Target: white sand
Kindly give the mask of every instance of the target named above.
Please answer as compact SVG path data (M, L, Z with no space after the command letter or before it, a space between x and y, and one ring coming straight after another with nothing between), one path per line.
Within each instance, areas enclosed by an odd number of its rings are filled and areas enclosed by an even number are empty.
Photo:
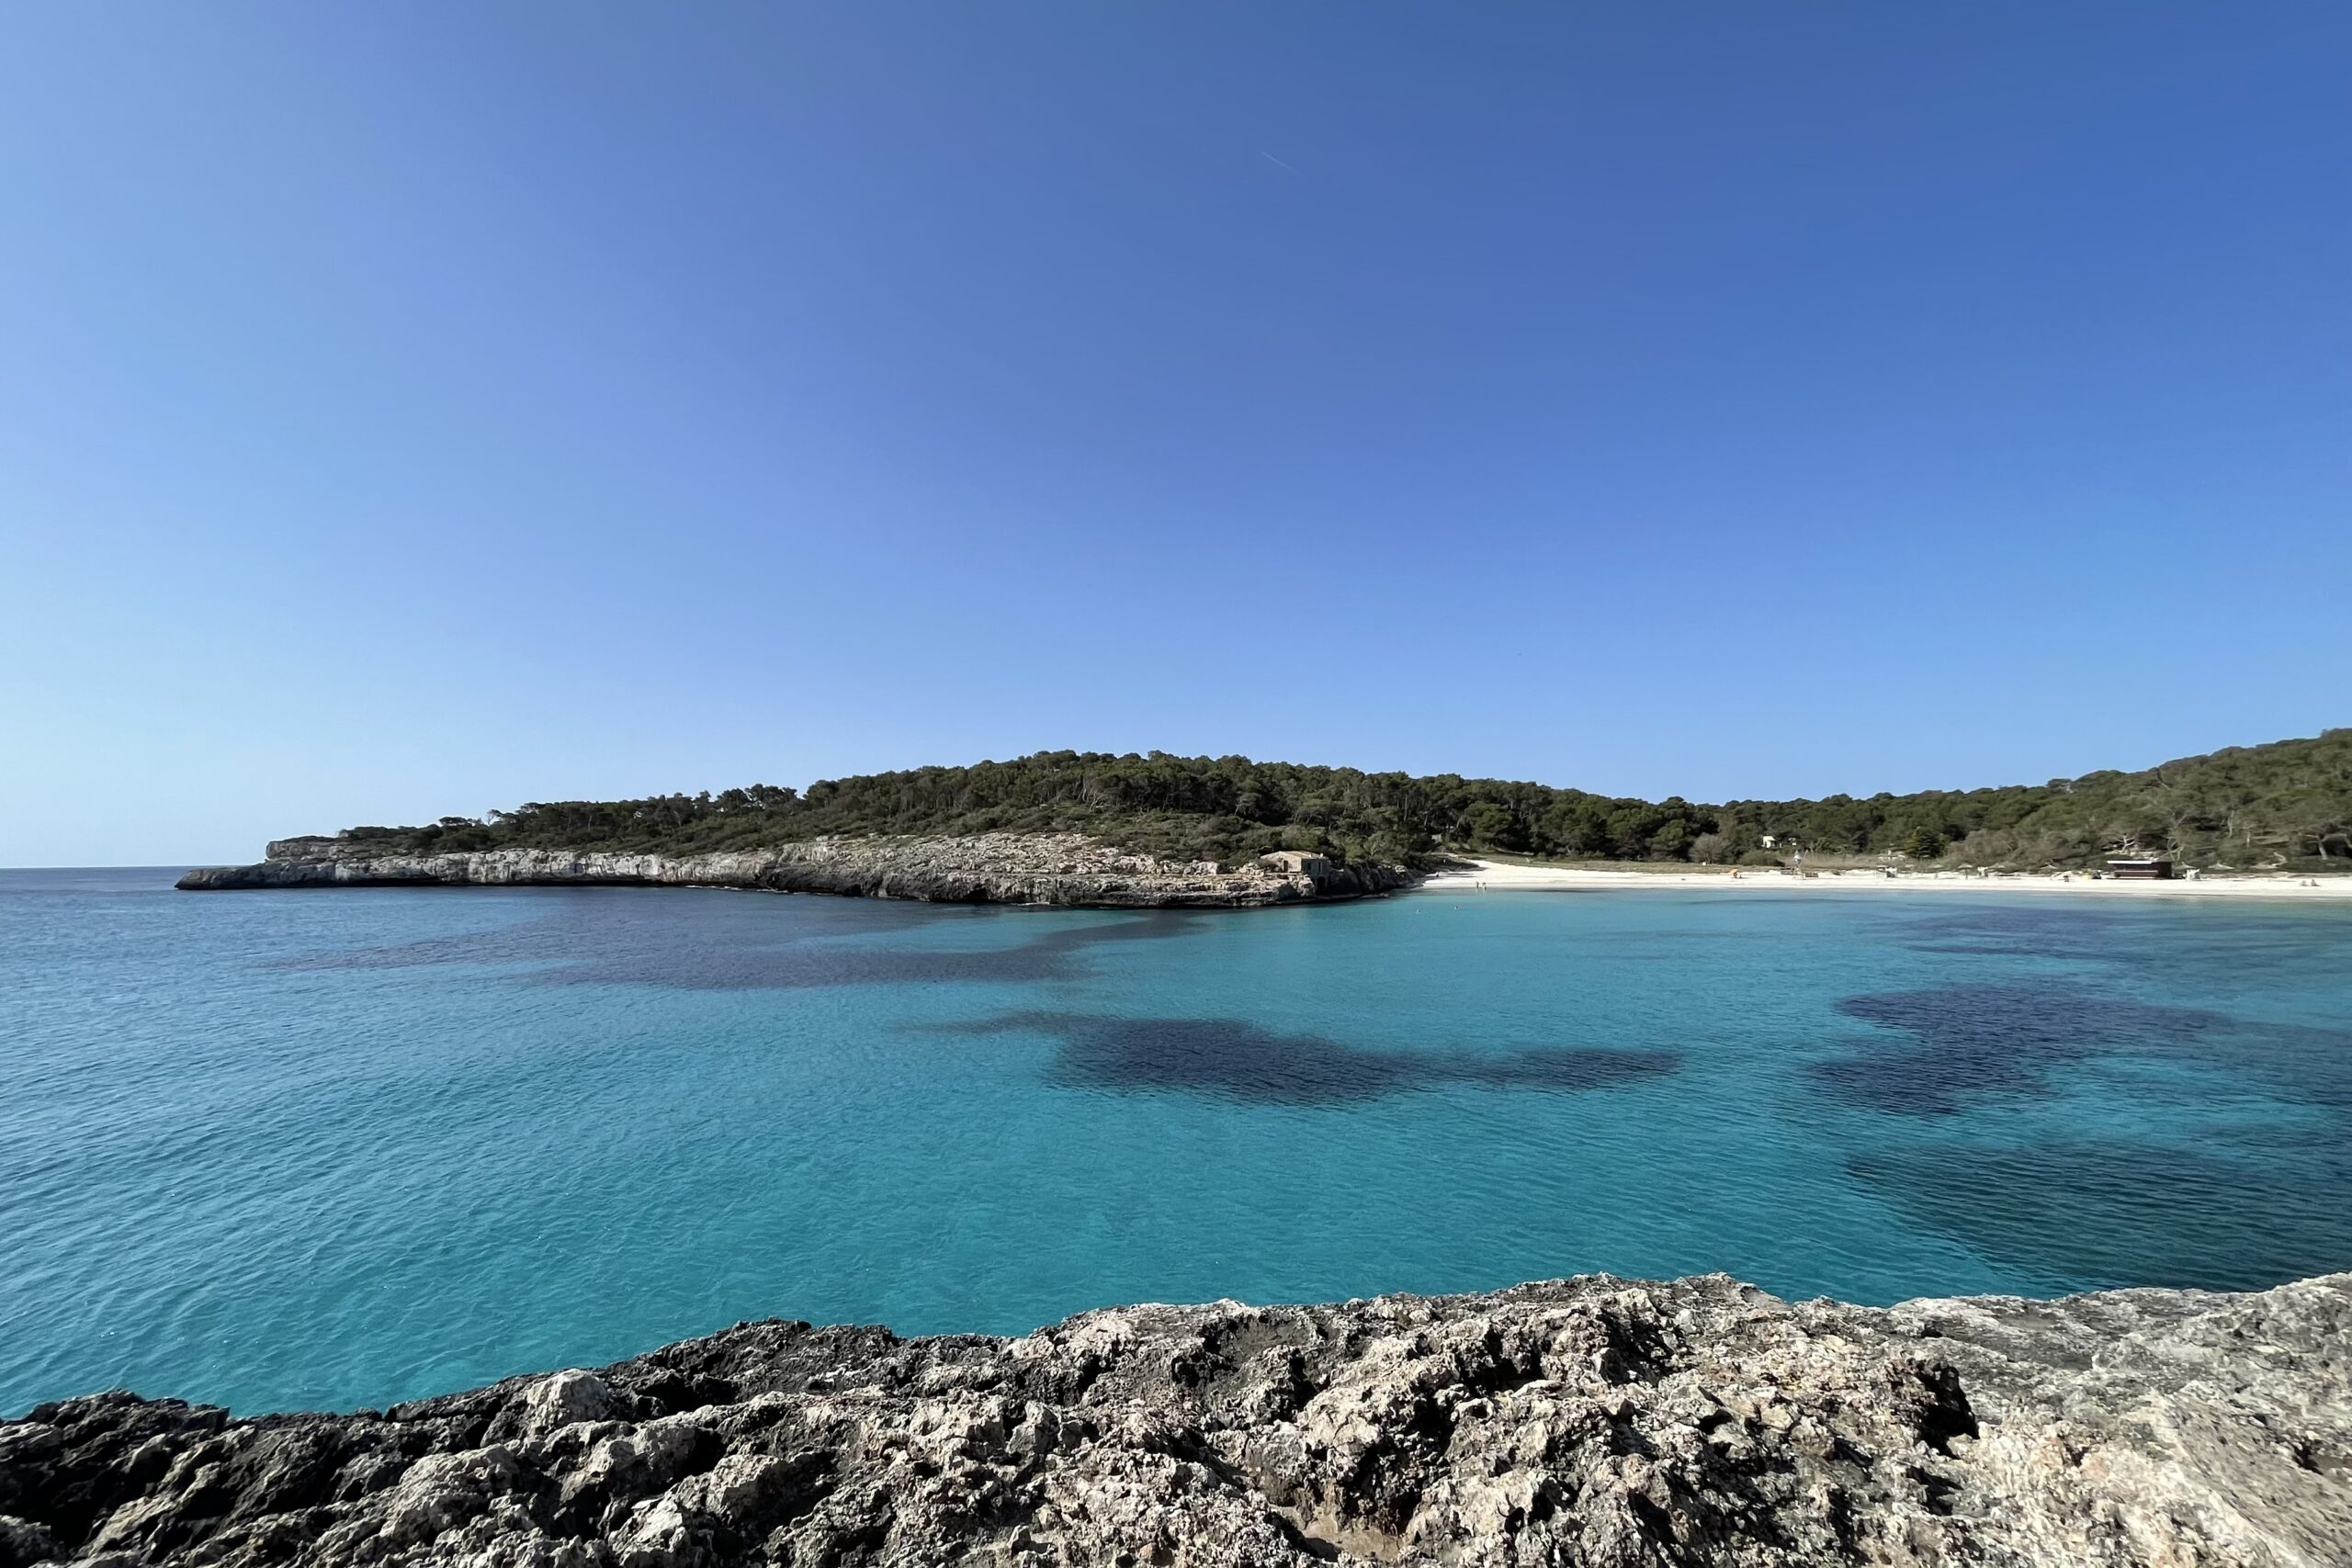
M2198 880L2095 880L2077 873L2070 879L2053 874L1999 874L1981 877L1955 872L1905 873L1890 877L1876 870L1824 871L1804 877L1784 871L1692 866L1674 871L1644 872L1473 862L1474 870L1433 875L1424 886L1429 890L1454 893L1487 891L1629 889L1657 887L1702 887L1717 891L1953 892L2019 892L2126 898L2241 897L2352 902L2352 874L2303 879L2290 875L2201 875Z

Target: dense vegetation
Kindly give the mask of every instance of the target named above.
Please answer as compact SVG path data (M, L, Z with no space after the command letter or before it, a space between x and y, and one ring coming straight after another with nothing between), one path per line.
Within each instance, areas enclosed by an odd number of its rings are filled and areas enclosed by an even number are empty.
M353 828L345 836L418 852L529 847L691 852L760 847L832 834L965 834L993 830L1078 829L1126 847L1229 864L1277 848L1317 849L1344 860L1417 863L1450 851L1495 851L1549 857L1763 863L1801 849L1815 855L1885 855L2023 868L2082 865L2110 852L2161 850L2196 864L2352 866L2352 728L2307 739L2220 751L2135 773L2106 772L2038 785L1779 802L1647 802L1527 784L1169 755L1044 752L1012 761L819 781L804 792L772 785L612 802L532 803L481 819L449 817L425 828Z

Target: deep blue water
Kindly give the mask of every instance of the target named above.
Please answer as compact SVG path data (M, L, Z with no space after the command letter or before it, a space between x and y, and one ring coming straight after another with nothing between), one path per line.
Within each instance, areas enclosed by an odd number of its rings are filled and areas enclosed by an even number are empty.
M1020 1331L1089 1306L1135 1300L1291 1300L1477 1288L1597 1269L1645 1276L1723 1269L1781 1292L1886 1302L1925 1292L2063 1291L2129 1283L2249 1287L2352 1264L2352 910L2208 902L2141 907L1961 895L1426 894L1352 906L1220 915L1046 913L675 890L443 890L176 895L168 872L0 872L0 1414L112 1384L254 1409L378 1404L534 1369L605 1361L756 1315L887 1322L902 1331Z

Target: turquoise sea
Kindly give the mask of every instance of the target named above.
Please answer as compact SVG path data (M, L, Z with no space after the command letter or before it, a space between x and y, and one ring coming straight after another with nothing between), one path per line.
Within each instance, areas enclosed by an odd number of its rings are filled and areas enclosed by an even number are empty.
M1473 1289L1593 1269L1644 1276L1724 1269L1785 1294L2048 1293L2128 1283L2252 1287L2352 1264L2352 909L2209 902L2127 907L1986 894L1429 893L1341 907L1198 916L977 909L691 890L553 889L175 894L172 871L0 872L0 1415L107 1385L259 1409L379 1404L531 1370L605 1361L758 1315L887 1322L901 1331L1020 1331L1090 1306L1137 1300L1294 1300Z

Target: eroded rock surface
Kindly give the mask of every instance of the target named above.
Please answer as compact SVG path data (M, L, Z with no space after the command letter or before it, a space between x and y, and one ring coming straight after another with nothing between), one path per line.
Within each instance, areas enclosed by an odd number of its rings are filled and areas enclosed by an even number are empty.
M373 853L366 841L309 837L271 842L263 862L247 866L198 868L179 879L183 890L212 890L401 885L623 885L712 886L963 902L1114 908L1247 908L1383 892L1411 883L1409 873L1381 866L1341 867L1321 879L1253 865L1222 872L1214 862L1179 863L1105 846L1080 834L998 833L956 838L827 838L769 849L688 856L520 849L426 855Z
M1145 1306L1092 1313L1025 1337L899 1340L883 1330L754 1323L594 1372L572 1370L370 1414L231 1419L219 1411L113 1393L49 1404L0 1429L0 1562L414 1563L650 1568L685 1564L1657 1564L2339 1565L2352 1561L2352 1274L2243 1295L2133 1290L2044 1303L2005 1298L1914 1302L1887 1311L1781 1301L1718 1276L1654 1285L1593 1277L1472 1296L1306 1307Z

